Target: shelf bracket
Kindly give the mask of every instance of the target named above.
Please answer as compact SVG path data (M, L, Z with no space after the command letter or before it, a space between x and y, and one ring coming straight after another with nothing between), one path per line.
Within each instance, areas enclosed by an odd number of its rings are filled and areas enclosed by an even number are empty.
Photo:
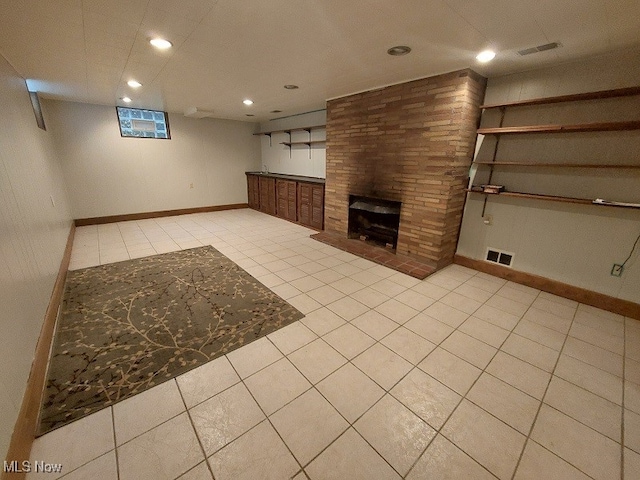
M491 162L495 162L497 155L501 136L497 133L496 137L493 154ZM500 129L503 125L506 112L506 107L500 107L501 114L500 118L499 127ZM485 195L483 205L482 213L481 217L484 218L485 215L488 196ZM489 175L488 184L491 184L492 180L493 170L493 165L490 165L490 170Z

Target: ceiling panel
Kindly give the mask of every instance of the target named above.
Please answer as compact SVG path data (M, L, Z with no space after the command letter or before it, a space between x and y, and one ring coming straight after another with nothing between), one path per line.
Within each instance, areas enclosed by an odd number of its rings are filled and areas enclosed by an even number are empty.
M280 108L285 115L325 106L325 99L469 67L488 77L531 69L640 44L640 2L636 0L539 0L532 2L505 0L373 0L366 2L327 0L4 0L0 1L0 51L23 76L41 81L43 96L114 105L124 95L132 96L135 105L182 112L191 106L215 111L222 118L262 121L273 116L269 111ZM522 57L515 52L520 49L554 41L561 42L563 48ZM475 59L477 52L490 45L499 53L492 63L480 66ZM147 43L153 36L162 36L173 42L173 48L162 53ZM409 45L413 51L403 58L386 55L387 48L399 44ZM129 78L136 78L144 87L135 90L125 85ZM300 90L289 91L282 88L287 83L299 84ZM256 102L249 109L241 103L246 96Z

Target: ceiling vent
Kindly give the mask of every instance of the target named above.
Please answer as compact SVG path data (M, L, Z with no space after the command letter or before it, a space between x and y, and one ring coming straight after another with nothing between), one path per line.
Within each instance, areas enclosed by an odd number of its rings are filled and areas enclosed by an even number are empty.
M185 117L201 119L202 118L209 117L213 117L215 112L211 111L205 110L195 107L190 107L184 111L184 115Z
M532 54L549 50L555 49L561 46L561 44L557 42L550 43L529 48L518 51L519 56L524 56Z

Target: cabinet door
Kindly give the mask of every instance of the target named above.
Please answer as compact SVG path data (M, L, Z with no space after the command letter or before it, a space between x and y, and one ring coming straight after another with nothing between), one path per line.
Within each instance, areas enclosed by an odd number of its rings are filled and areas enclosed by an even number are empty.
M288 200L287 198L288 206L288 219L292 221L297 221L297 182L291 181L288 184Z
M276 203L275 178L259 177L260 199L260 211L273 215L277 214L276 213Z
M259 182L259 178L254 175L247 175L248 189L248 203L249 207L258 210L260 205Z
M311 219L311 207L312 191L311 184L305 183L298 183L298 222L304 225L310 225Z
M311 209L311 213L310 226L317 229L321 230L323 229L324 211L324 185L314 185L312 188Z
M277 213L277 216L284 218L289 218L288 192L288 180L277 179L276 182Z

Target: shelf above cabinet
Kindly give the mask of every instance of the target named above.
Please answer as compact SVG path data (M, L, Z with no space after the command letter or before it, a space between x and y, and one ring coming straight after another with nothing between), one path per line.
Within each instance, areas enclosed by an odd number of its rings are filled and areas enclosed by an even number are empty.
M286 129L278 130L266 131L254 133L253 135L263 135L270 136L276 133L285 133L289 134L295 131L305 131L310 132L311 130L324 128L326 127L325 123L320 125L316 125Z
M504 103L496 104L487 104L479 106L482 109L486 109L523 106L540 105L558 103L589 100L622 97L640 95L640 87L629 87L625 88L584 93L542 98L538 98Z
M520 192L501 192L496 194L467 188L466 191L472 193L487 195L497 195L507 197L540 200L567 203L613 207L624 208L640 208L640 204L617 204L614 202L602 203L589 199L577 198L560 196L536 194Z
M286 142L279 142L283 145L289 146L290 147L293 145L304 145L309 146L319 144L323 144L327 142L324 140L315 140L313 141L306 141Z
M595 164L573 163L559 163L537 162L520 162L498 161L494 162L488 161L474 161L473 164L481 165L496 166L521 167L559 168L574 168L597 169L640 169L640 165L622 164Z
M640 121L626 121L622 122L607 122L569 125L536 125L505 127L500 127L478 128L477 134L490 135L518 134L541 133L561 133L582 132L605 131L619 131L636 130L640 129Z

